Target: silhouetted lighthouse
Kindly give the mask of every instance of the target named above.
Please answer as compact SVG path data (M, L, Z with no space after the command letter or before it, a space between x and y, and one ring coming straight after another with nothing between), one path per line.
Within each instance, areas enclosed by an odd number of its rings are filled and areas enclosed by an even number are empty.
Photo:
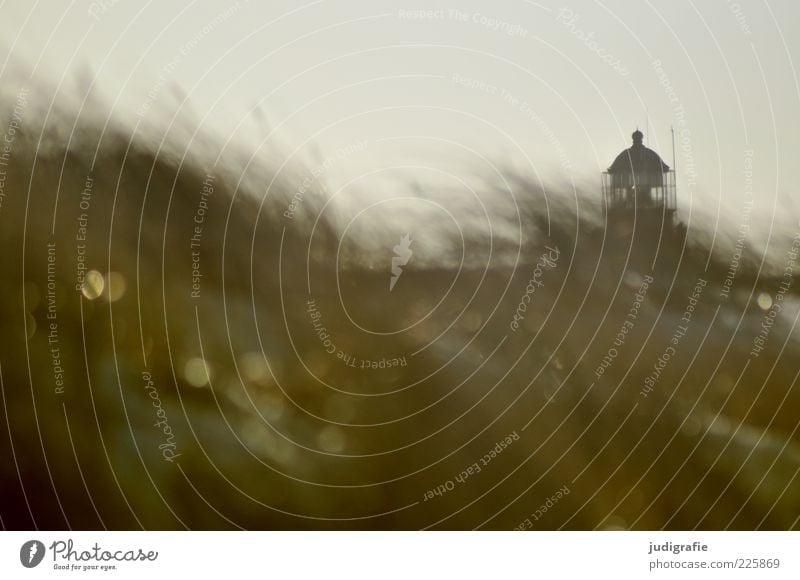
M643 134L637 129L632 135L633 145L619 154L607 171L602 174L602 187L604 208L612 233L628 234L634 227L640 231L651 231L656 235L663 228L664 232L672 230L676 205L675 174L657 153L642 144Z

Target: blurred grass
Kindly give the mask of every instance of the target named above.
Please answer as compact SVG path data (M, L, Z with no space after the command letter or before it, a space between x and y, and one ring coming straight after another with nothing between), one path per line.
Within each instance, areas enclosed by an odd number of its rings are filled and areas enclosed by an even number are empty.
M264 200L263 166L237 188L237 165L224 157L215 167L191 153L187 160L113 125L103 133L97 124L60 110L49 119L43 148L33 117L15 142L0 217L3 272L0 288L3 429L0 515L6 528L421 528L514 528L565 484L571 492L534 524L536 528L792 528L800 514L796 335L792 332L799 305L794 289L762 355L745 363L764 313L754 302L759 293L775 294L778 278L757 276L750 255L729 300L718 298L728 259L723 250L705 270L708 249L677 234L660 245L652 284L636 324L610 369L598 381L593 372L611 345L656 252L651 232L606 235L593 206L555 212L548 228L541 213L543 192L528 184L523 261L516 269L489 253L478 237L468 241L471 256L486 256L487 270L406 266L401 284L388 294L389 269L377 271L354 258L336 279L337 229L323 218L308 252L310 221L281 218L296 186L290 174L279 176ZM123 296L110 302L107 289L92 301L76 290L78 203L88 174L94 179L88 222L87 267L125 283ZM689 331L649 398L639 395L643 382L673 334L694 282L701 276L709 281ZM406 356L409 365L376 370L353 368L325 352L306 311L308 287L338 348L363 360ZM519 333L507 327L545 243L558 245L563 257L536 295ZM47 304L47 243L55 243L58 347L65 372L63 394L55 392ZM210 171L216 178L202 235L200 298L192 298L191 236L203 181ZM431 501L424 494L460 474L514 430L521 436L478 474ZM158 446L165 441L141 373L149 372L175 438L178 460L165 461ZM432 313L406 332L378 335L357 330L342 309L339 292L360 324L385 330L403 328ZM309 195L302 210L315 218L320 204ZM208 365L210 382L197 378L197 357ZM67 148L64 129L75 121L78 135Z

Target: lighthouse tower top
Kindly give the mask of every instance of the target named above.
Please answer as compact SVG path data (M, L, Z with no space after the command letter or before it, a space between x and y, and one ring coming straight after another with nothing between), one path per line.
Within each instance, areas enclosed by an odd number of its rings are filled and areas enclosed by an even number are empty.
M669 219L676 208L675 179L674 172L661 158L656 152L644 146L642 132L637 129L632 135L633 143L631 147L622 151L602 176L603 201L606 211L615 214L629 215L633 212L639 213L657 211L663 214L669 214Z

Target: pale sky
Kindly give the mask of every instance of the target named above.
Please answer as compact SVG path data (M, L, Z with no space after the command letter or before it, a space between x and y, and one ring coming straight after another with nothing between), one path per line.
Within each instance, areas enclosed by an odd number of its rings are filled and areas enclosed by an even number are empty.
M18 0L2 4L2 39L13 63L69 87L76 71L90 70L119 118L152 120L153 111L170 105L169 85L178 84L191 98L191 108L226 138L260 143L265 136L250 110L259 102L274 132L268 139L299 146L301 157L321 160L359 142L362 146L339 157L327 175L334 184L388 166L425 163L479 154L555 180L573 179L599 188L599 174L630 141L630 134L637 126L645 131L647 142L672 166L670 126L677 127L679 199L683 220L699 211L714 217L719 207L735 224L743 199L745 150L753 149L753 180L759 224L766 232L774 219L791 216L797 187L793 180L800 150L800 93L795 62L800 62L800 44L793 29L800 20L798 1L596 1L412 2L325 0L308 2L199 0L194 2L139 2L115 0L63 2ZM689 171L696 173L696 187L689 187ZM684 111L681 126L676 109Z

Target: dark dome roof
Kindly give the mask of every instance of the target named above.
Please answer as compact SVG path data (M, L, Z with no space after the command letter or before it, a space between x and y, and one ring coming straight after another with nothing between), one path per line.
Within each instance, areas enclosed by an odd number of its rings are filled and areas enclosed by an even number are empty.
M632 134L634 143L630 148L623 151L618 155L612 165L608 168L608 172L614 174L621 174L666 173L671 169L660 157L657 153L642 144L642 133L638 130Z

